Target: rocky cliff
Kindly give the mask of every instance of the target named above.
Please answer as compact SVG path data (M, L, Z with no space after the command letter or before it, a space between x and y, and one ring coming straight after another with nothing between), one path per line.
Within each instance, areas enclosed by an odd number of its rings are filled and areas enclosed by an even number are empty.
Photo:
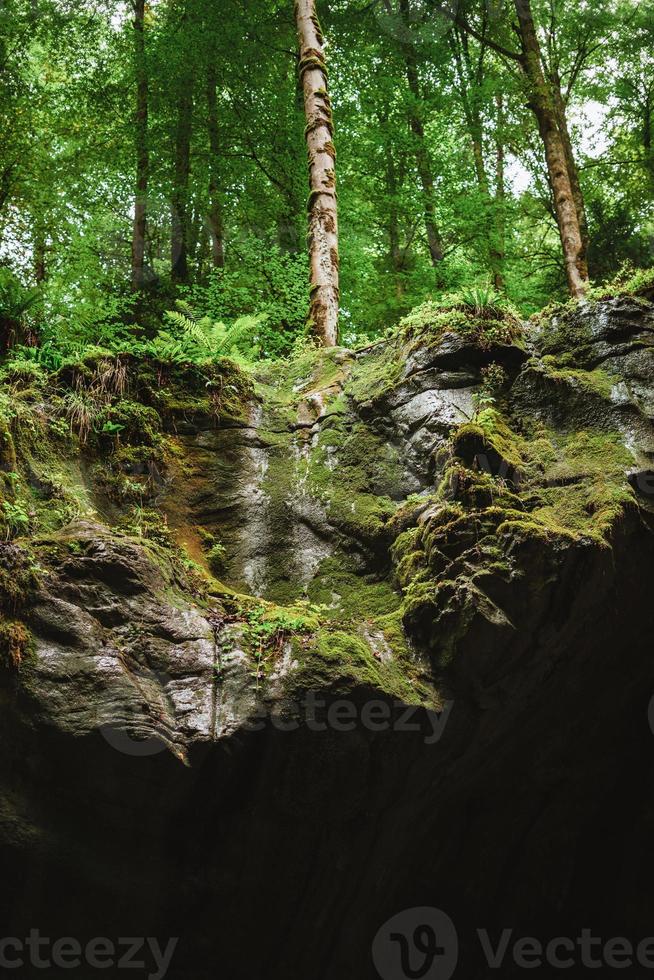
M375 976L370 945L381 923L405 907L434 906L447 911L459 930L461 977L485 978L473 930L510 928L546 939L588 926L612 936L648 936L654 742L647 717L654 672L649 644L654 620L648 580L654 554L654 304L630 295L556 311L525 324L501 310L421 308L385 341L364 350L305 351L293 360L247 373L226 360L209 367L137 361L100 351L53 374L16 362L4 370L0 400L0 486L3 539L0 549L0 725L0 846L4 883L3 935L110 936L180 937L168 977L346 980Z

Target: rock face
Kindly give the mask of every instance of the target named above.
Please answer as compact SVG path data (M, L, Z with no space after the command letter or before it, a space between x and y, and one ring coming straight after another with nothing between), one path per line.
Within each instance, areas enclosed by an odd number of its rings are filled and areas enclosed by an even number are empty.
M654 683L649 572L654 560L654 305L621 297L522 327L503 317L428 314L369 352L325 351L261 373L251 385L226 373L210 383L239 397L218 409L186 379L167 396L176 406L166 413L138 367L127 404L135 425L121 443L81 445L48 433L58 407L45 381L37 392L16 383L18 407L3 432L7 500L30 517L32 529L14 528L0 549L0 725L0 855L3 871L3 935L66 937L179 937L168 978L356 980L378 976L370 951L380 926L401 910L433 905L451 917L459 937L458 976L476 980L489 975L475 930L534 937L627 936L636 943L650 934L654 745L648 714ZM40 441L25 438L25 418L40 429ZM523 975L508 957L500 976Z

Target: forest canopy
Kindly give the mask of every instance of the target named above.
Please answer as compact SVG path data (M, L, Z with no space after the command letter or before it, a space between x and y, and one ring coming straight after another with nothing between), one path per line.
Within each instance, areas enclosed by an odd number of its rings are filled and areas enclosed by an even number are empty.
M308 332L329 343L350 344L377 337L418 304L431 300L505 303L526 316L554 299L583 298L590 285L651 264L654 207L654 10L633 0L328 0L222 0L214 5L198 0L2 0L0 15L0 349L55 362L92 344L112 349L147 342L170 352L193 345L255 357L285 357Z

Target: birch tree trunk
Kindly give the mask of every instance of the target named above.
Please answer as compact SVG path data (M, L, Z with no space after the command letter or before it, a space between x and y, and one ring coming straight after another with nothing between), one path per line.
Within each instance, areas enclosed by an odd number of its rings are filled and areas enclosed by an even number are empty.
M333 139L334 131L325 60L324 40L317 16L315 0L296 0L295 10L300 52L299 72L303 91L306 122L306 140L309 170L308 236L311 280L311 296L309 316L312 332L324 346L336 346L338 339L339 291L339 250L335 163L336 155Z
M148 113L148 83L145 53L145 0L134 0L134 58L137 96L135 120L136 168L135 200L131 257L131 287L134 292L141 290L145 283L145 248L147 221L147 197L149 178Z
M574 180L570 175L568 155L559 122L559 112L551 85L546 78L543 69L543 58L532 15L530 0L515 0L522 47L521 63L530 89L530 106L536 116L545 151L548 172L562 246L569 289L574 298L583 298L588 287L588 271L583 231L575 199Z

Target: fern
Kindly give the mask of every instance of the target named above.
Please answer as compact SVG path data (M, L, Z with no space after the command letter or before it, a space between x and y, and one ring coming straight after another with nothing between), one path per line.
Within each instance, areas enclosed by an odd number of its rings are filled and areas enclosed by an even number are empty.
M240 318L228 327L221 321L215 321L209 316L200 316L186 301L177 301L177 310L167 312L166 316L170 325L181 335L178 341L187 353L188 360L195 362L217 358L222 356L239 354L248 359L257 357L260 345L259 338L260 329L267 319L266 314L247 315ZM172 339L171 335L161 330L160 336Z

